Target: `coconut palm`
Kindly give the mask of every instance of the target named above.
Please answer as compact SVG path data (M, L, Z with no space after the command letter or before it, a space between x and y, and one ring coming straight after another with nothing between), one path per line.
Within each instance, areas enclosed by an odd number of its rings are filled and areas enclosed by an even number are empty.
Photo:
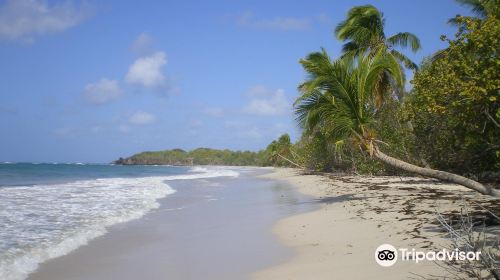
M275 140L271 142L267 149L270 150L270 160L276 163L280 159L284 160L291 164L300 168L302 168L302 166L288 158L290 154L293 158L294 157L296 156L293 151L290 137L288 134L284 134L277 139L279 140Z
M346 55L357 56L367 52L374 54L382 50L390 54L407 68L415 70L419 67L406 56L394 48L398 47L405 48L409 46L414 53L420 49L420 42L417 36L409 32L401 32L387 38L384 32L385 20L382 13L378 9L371 5L357 6L350 9L345 20L339 23L335 29L335 34L338 39L342 41L347 41L343 46L343 53Z
M458 4L467 7L471 9L472 13L480 19L484 19L491 16L498 16L500 1L498 0L455 0ZM450 19L450 23L455 23L454 19Z
M481 22L485 20L490 17L500 17L500 0L455 0L459 5L470 8L471 12L473 13L474 17L465 17L460 15L456 15L455 17L448 20L448 23L454 26L459 27L464 24L464 18L476 20ZM444 57L448 50L448 48L437 51L431 55L430 60L432 62Z
M355 59L348 57L332 61L325 50L311 54L300 62L308 74L308 79L298 87L302 95L295 101L295 112L299 123L307 132L319 129L329 136L331 140L337 147L348 144L360 149L371 156L391 166L421 175L457 183L484 194L500 196L500 192L464 177L446 172L416 166L389 156L382 152L380 148L382 142L377 138L377 134L374 128L375 116L378 109L376 105L376 97L381 89L378 85L378 78L382 72L386 72L395 77L394 81L402 81L399 77L403 75L398 62L393 56L381 50L372 55L361 55Z

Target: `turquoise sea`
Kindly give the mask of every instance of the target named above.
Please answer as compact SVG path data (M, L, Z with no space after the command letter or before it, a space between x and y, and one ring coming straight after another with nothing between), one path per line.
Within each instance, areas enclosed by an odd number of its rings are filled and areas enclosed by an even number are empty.
M63 255L85 244L90 240L104 234L109 226L139 218L152 209L159 207L158 200L176 192L167 182L174 180L188 180L219 177L236 177L240 174L232 169L213 167L134 166L124 166L101 164L0 163L0 280L24 279L44 261Z

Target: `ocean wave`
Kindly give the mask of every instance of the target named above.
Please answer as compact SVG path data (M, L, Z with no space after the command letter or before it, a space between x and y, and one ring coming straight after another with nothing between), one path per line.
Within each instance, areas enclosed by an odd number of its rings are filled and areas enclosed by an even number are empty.
M208 172L208 168L199 166L195 166L193 167L188 171L193 172L197 172L195 173L204 172Z
M234 170L223 167L217 167L194 167L189 171L196 174L188 174L168 176L170 178L166 180L180 180L199 179L219 177L238 177L240 173Z
M3 227L0 231L0 279L10 280L25 279L29 273L35 270L40 263L49 259L64 255L93 239L106 233L106 228L115 224L139 218L149 211L160 206L156 200L176 191L166 185L162 177L149 177L147 178L122 178L85 180L62 184L25 186L4 188L0 189L0 223Z
M15 280L24 279L44 261L64 255L87 243L91 240L106 233L109 226L139 218L151 210L159 207L158 199L162 198L176 191L164 182L175 180L188 180L221 177L237 177L239 173L232 170L221 168L204 168L192 173L177 175L134 178L107 178L91 180L83 180L61 184L22 186L12 186L0 189L0 223L2 227L0 231L0 279L7 280Z

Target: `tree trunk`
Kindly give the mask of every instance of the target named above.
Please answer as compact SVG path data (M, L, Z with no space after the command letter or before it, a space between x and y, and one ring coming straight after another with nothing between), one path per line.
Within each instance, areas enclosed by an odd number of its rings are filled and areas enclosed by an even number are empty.
M303 167L296 163L292 161L278 153L277 155L283 159L287 161L295 166L300 167L298 168L303 168Z
M462 176L454 174L447 172L436 170L428 168L423 168L400 160L389 156L383 153L378 149L376 148L374 152L374 156L378 159L387 164L397 168L424 176L438 179L462 185L468 188L476 191L482 194L496 197L500 197L500 191L490 187L485 186L480 183Z

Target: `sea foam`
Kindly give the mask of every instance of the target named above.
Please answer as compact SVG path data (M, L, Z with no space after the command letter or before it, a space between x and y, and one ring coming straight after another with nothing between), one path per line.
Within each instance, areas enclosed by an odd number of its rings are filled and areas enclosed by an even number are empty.
M44 261L64 255L87 243L91 240L106 233L109 226L139 218L151 210L160 206L157 200L175 192L166 182L173 180L188 180L219 177L237 177L239 173L225 168L216 168L194 167L189 174L166 176L131 178L110 178L90 180L83 180L60 184L25 186L9 186L0 188L0 279L7 280L15 280L24 279Z

